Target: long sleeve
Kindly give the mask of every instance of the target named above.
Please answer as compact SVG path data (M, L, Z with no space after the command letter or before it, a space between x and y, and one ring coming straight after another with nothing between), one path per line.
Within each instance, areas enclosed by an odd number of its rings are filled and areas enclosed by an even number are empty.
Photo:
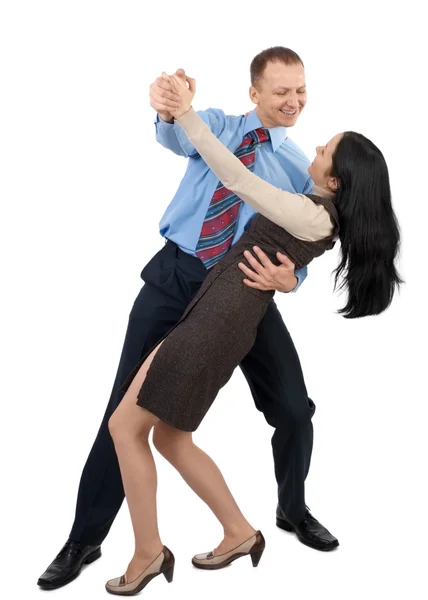
M158 143L180 156L188 157L198 155L197 151L182 128L176 122L172 123L165 122L156 114L155 124L156 130L156 139ZM207 109L209 110L196 112L213 134L217 137L220 135L226 126L227 122L226 116L223 111L216 109Z
M304 267L295 271L295 275L298 281L296 286L292 291L291 293L296 293L306 278L308 274L308 270L307 266Z
M316 204L303 194L295 194L281 190L258 177L248 169L212 134L210 130L192 108L191 110L176 121L185 132L191 143L225 187L232 191L257 211L286 230L299 239L307 241L316 241L332 235L333 227L328 213L324 207Z

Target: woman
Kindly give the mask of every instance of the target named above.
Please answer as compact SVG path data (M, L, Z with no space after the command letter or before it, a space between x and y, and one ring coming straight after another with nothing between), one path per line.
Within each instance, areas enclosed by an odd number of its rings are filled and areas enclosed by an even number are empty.
M171 112L201 156L226 187L258 211L244 235L210 271L200 290L178 323L136 367L124 384L125 396L108 423L118 457L136 540L135 553L124 576L109 581L105 586L112 594L129 595L137 593L158 574L164 574L168 581L173 580L174 556L161 542L157 526L156 501L156 470L148 440L153 429L153 444L179 472L196 493L208 504L223 526L224 538L215 551L194 557L193 564L202 569L219 569L242 556L251 555L253 565L257 566L265 546L264 537L250 525L238 508L219 470L210 458L193 444L192 436L221 388L253 345L258 325L274 292L264 292L244 286L238 265L245 251L258 244L275 263L277 250L287 254L299 269L333 246L336 239L340 238L342 257L336 272L336 282L348 289L348 300L341 313L350 318L379 314L389 306L396 288L401 281L394 264L399 244L399 233L391 202L387 167L380 151L362 135L350 132L337 135L324 147L320 148L309 172L315 184L313 195L291 194L280 190L256 177L213 135L191 107L195 89L194 82L188 78L189 88L178 77L169 80L175 91L175 108Z

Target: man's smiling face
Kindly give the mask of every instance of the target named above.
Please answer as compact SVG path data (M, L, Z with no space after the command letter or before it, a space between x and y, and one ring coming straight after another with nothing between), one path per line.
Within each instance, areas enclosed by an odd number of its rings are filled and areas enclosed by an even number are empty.
M262 76L250 88L250 98L257 106L256 111L265 128L280 126L290 127L295 124L307 101L304 67L300 64L287 65L279 61L268 62Z

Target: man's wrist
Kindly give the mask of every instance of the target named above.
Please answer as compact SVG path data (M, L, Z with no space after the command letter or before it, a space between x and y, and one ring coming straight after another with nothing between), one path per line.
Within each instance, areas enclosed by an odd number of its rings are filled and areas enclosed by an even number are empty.
M157 113L160 119L165 122L171 124L174 122L174 117L169 113L159 112Z
M292 287L284 292L286 293L290 293L294 291L298 285L299 281L298 277L294 275L294 283L293 287Z

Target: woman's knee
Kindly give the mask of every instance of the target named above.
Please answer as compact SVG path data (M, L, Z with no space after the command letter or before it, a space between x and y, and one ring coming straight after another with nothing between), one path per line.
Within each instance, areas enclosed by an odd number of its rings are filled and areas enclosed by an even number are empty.
M135 419L131 413L122 407L119 406L110 418L108 422L108 426L110 434L115 444L127 444L137 440L139 441L148 440L149 435L152 425L148 420L143 419Z
M111 436L114 442L118 443L127 439L130 433L129 429L127 429L125 420L121 416L117 409L111 416L108 422L108 428Z
M155 425L153 432L153 444L160 454L169 460L178 454L181 449L188 447L189 445L193 443L191 433L181 431L173 428L163 423L159 423Z

